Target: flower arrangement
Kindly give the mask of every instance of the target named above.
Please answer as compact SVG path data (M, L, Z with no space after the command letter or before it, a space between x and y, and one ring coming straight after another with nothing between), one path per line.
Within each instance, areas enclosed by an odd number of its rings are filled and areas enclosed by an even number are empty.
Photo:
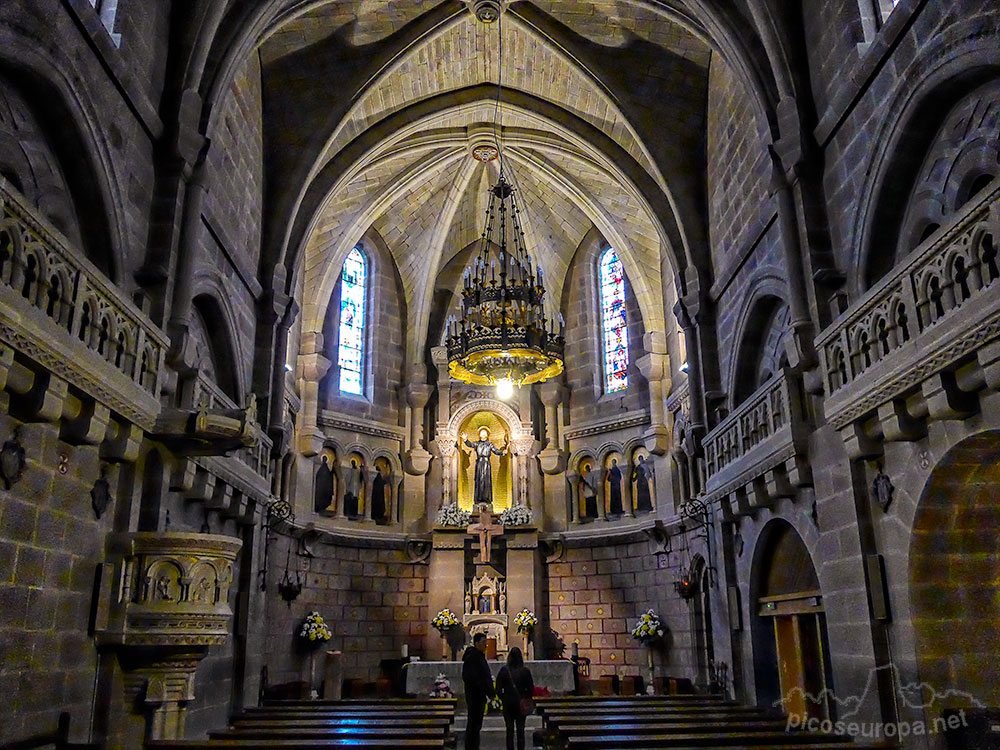
M438 513L436 520L436 526L453 527L465 527L469 525L471 516L470 512L460 508L457 503L453 503L442 508Z
M459 624L457 617L450 609L446 608L438 613L431 621L432 626L443 636L452 628Z
M500 523L504 526L526 526L533 524L533 513L527 506L521 505L515 505L503 510L500 515Z
M651 609L641 615L636 625L631 632L632 636L644 644L648 644L657 639L662 637L664 633L662 623L658 615Z
M433 687L427 697L434 698L451 698L456 697L450 686L450 682L444 673L439 673L435 679Z
M332 636L331 631L318 611L312 611L305 618L300 628L298 635L301 640L313 644L320 644L330 640Z
M535 614L526 608L524 608L515 616L514 621L516 626L517 632L530 636L538 624L538 619Z
M487 700L486 713L500 713L503 709L503 704L501 699L498 694L494 691L494 697ZM495 682L494 684L494 690L496 687Z

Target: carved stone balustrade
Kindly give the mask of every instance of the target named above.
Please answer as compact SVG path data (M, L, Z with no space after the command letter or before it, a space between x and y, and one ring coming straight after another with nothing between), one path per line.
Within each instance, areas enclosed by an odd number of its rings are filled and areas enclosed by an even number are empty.
M759 507L770 506L776 498L794 496L795 488L812 484L806 458L808 438L811 428L806 417L800 379L788 369L783 369L741 404L703 439L706 468L706 498L709 502L726 496L734 501L731 508L723 508L723 512L748 513Z
M228 637L232 615L229 599L234 578L234 563L243 543L235 537L179 532L137 532L114 537L110 550L116 562L106 565L116 574L103 578L102 603L110 606L98 614L97 635L100 645L117 649L130 697L141 700L148 712L150 739L173 739L183 737L186 706L194 697L195 668L209 646L223 644Z
M1000 180L994 180L953 218L918 247L816 338L816 346L822 361L826 398L825 412L838 430L879 413L872 436L890 439L915 439L927 431L918 421L926 417L959 418L975 411L973 392L995 379L995 357L988 354L977 374L958 377L966 383L955 383L954 370L964 366L974 355L980 359L985 348L1000 335ZM867 453L861 445L851 451L857 456Z
M161 367L169 339L90 262L5 180L0 176L0 337L60 377L144 428L150 429L159 408Z

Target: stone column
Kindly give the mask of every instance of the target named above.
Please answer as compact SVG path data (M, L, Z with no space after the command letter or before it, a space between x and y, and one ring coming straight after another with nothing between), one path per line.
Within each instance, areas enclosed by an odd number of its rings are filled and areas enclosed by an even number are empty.
M411 382L404 388L409 411L408 417L410 430L409 439L410 444L405 456L405 468L407 473L419 476L427 473L432 456L424 447L423 411L433 391L433 386L417 382Z
M300 388L302 405L301 418L301 428L299 436L299 449L303 456L316 456L322 448L323 435L318 425L319 407L319 384L328 371L332 362L322 354L323 338L321 334L311 334L303 345L304 353L299 355L299 367L301 374Z
M570 520L572 524L579 524L580 520L580 488L581 480L579 474L572 472L567 475L567 479L570 485L571 491Z
M506 577L508 602L507 609L509 614L507 639L509 646L521 645L521 639L513 622L513 616L523 608L527 608L540 617L541 573L541 562L538 552L538 531L525 531L507 533L507 554ZM528 654L523 655L528 660Z
M549 475L561 473L566 470L566 452L561 449L559 422L559 411L558 407L563 398L563 389L560 383L553 381L549 381L538 387L539 396L545 408L545 420L546 442L545 448L539 453L539 461L542 472Z
M439 510L457 500L455 487L456 471L458 448L450 436L442 436L437 439L438 450L441 457L441 477L442 485L441 502Z
M663 348L660 334L647 333L644 337L644 345L648 353L638 359L636 365L648 383L650 420L650 426L643 436L646 449L659 456L665 454L669 446L669 435L664 414L664 399L670 388L669 354L655 351Z
M451 379L448 368L447 348L443 346L431 348L432 361L437 370L438 403L437 408L437 420L439 424L447 424L450 419Z
M434 531L432 539L432 548L427 579L428 595L428 619L432 618L442 609L447 607L456 613L464 612L465 576L465 545L466 533L462 530L451 530L447 531ZM442 648L440 635L434 628L428 627L428 634L425 640L425 652L427 660L437 660Z
M803 248L800 239L797 213L793 193L776 145L769 149L772 157L771 192L776 199L781 248L787 279L788 301L792 339L791 346L786 347L791 368L800 370L812 365L816 358L813 347L812 321L809 314L806 281L803 266Z
M374 505L373 498L373 482L376 471L372 467L368 467L363 470L364 488L363 498L365 503L363 515L366 520L370 520L374 522L374 518L372 514L372 509Z
M606 491L606 479L607 469L602 465L598 471L595 460L595 465L592 470L591 475L599 484L596 488L597 494L597 500L598 520L607 521L606 500L607 502Z
M334 470L336 478L335 503L335 517L339 519L345 518L344 505L345 489L345 485L347 470L351 468L349 463L339 463L335 465Z

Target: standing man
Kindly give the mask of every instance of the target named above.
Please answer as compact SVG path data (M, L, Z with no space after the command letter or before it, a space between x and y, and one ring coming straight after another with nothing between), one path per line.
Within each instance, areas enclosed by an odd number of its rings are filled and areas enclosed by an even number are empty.
M473 636L473 645L467 648L463 655L463 668L462 672L468 712L468 719L465 740L465 750L479 750L481 729L488 699L496 696L491 671L485 655L487 644L487 635L481 632Z

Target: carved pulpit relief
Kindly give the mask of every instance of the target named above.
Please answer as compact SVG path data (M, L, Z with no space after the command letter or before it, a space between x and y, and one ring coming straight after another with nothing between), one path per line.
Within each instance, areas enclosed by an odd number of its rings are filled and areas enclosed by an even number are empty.
M479 563L489 563L491 547L493 538L502 536L504 528L502 524L493 524L492 515L486 503L480 505L479 522L471 525L467 529L468 534L479 535L480 553Z

